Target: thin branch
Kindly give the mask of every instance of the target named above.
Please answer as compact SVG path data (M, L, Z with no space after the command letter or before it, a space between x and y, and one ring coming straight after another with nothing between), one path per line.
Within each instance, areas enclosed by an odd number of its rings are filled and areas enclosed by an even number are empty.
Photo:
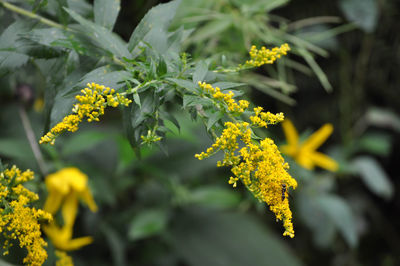
M19 105L19 112L22 123L28 140L40 170L43 176L47 175L48 171L41 152L37 141L32 128L28 117L23 105Z
M5 8L22 15L30 18L35 19L42 23L50 26L53 27L69 31L73 31L67 27L57 23L51 20L45 18L30 11L20 8L19 7L4 1L5 0L0 0L0 5L1 5Z

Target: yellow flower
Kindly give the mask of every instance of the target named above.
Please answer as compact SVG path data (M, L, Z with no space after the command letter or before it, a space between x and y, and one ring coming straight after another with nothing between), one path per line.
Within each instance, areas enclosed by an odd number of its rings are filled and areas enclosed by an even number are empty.
M327 124L323 125L320 129L311 135L308 139L301 143L299 141L299 137L297 131L292 123L289 119L283 121L282 125L288 144L281 147L281 151L295 159L298 164L307 169L312 170L316 166L323 168L330 171L338 171L338 164L336 161L324 154L316 151L325 141L331 134L333 130L333 126L331 124Z
M290 48L289 45L285 43L279 47L275 47L270 50L263 46L259 51L254 44L251 48L250 52L249 52L251 59L247 61L246 62L244 66L259 67L265 64L272 64L279 58L283 55L286 55L289 50L290 52Z
M4 251L3 256L9 254L9 249L12 245L11 240L18 240L20 248L26 248L27 254L23 261L24 264L37 266L42 265L47 258L47 253L44 247L48 245L41 236L39 220L50 221L52 218L51 214L39 209L29 207L30 203L38 199L38 195L24 187L22 183L26 182L34 178L34 173L29 170L22 172L15 166L10 169L6 169L0 173L0 233L2 233L4 242L3 247Z
M241 114L248 108L249 104L249 102L245 100L241 100L237 102L232 98L235 96L233 92L232 91L228 91L228 93L223 93L219 87L212 87L212 85L205 82L200 82L199 80L198 84L201 89L202 89L204 93L208 93L209 94L220 103L226 106L229 112L235 113L237 114Z
M78 95L74 98L80 103L75 104L72 110L74 114L64 117L63 121L54 126L47 134L43 136L39 142L40 144L47 143L54 144L56 137L66 131L73 132L77 131L80 122L86 117L88 122L99 121L99 116L103 115L104 111L107 106L116 107L121 104L121 105L128 106L132 101L118 93L114 94L116 90L94 83L88 83L86 88L81 90L82 95Z
M257 143L252 141L251 134L250 124L246 122L226 122L225 127L220 137L216 138L215 143L204 152L195 155L195 157L201 160L211 156L219 150L224 151L224 156L223 160L218 162L216 166L230 166L234 177L230 177L228 183L236 187L239 178L256 198L267 203L271 211L275 213L277 220L282 220L285 231L283 234L294 238L294 231L292 221L292 215L286 195L286 189L290 188L294 189L298 186L296 180L291 177L287 171L290 166L284 160L277 147L271 139L267 138ZM242 147L239 151L239 140L243 143Z
M49 225L44 227L45 232L56 247L61 250L73 250L78 249L85 245L92 243L92 237L84 237L72 239L73 227L77 213L79 199L83 200L93 212L97 211L97 207L94 201L88 186L88 177L78 169L73 167L69 167L52 174L48 175L45 181L49 194L44 206L44 209L54 215L61 207L61 211L64 222L63 227L59 227L54 221Z

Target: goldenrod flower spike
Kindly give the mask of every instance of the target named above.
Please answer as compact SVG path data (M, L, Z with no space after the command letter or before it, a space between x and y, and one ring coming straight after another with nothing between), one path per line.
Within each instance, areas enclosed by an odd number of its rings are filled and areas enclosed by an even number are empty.
M85 202L93 213L98 210L88 186L88 177L78 169L73 167L69 167L52 174L48 175L45 181L49 194L44 209L53 214L55 214L61 207L61 211L64 222L63 227L59 227L55 222L55 221L44 227L44 230L56 248L67 251L81 248L82 246L90 244L93 240L91 237L83 237L72 239L73 228L77 213L79 199Z
M326 124L319 129L310 136L307 140L302 143L299 143L299 137L297 131L292 123L289 119L283 121L282 125L288 144L281 147L281 151L295 159L298 164L307 169L312 170L317 166L333 172L338 170L338 163L334 160L326 155L316 151L316 149L320 147L333 132L333 126L330 124Z
M77 131L79 127L79 123L86 117L88 122L99 121L99 117L104 114L104 111L107 106L116 107L120 105L128 106L132 101L120 94L115 92L115 90L92 82L87 84L87 88L81 90L82 95L78 95L75 97L78 102L72 109L73 114L64 117L63 121L54 126L47 134L43 136L39 142L40 144L45 143L49 143L53 145L57 136L58 136L66 131L73 132Z
M39 220L51 221L52 217L51 214L39 209L29 207L30 203L38 199L38 195L24 187L22 183L26 182L34 178L33 172L29 170L22 172L14 165L11 169L7 169L0 173L0 232L4 241L3 248L3 256L7 255L9 249L13 244L13 240L18 240L20 248L26 248L27 254L23 261L24 264L38 266L43 264L47 257L47 253L44 247L48 245L41 236Z
M216 138L215 143L204 152L195 155L195 157L201 160L209 157L219 150L224 151L224 157L222 161L217 162L217 166L230 166L234 176L230 177L228 183L236 187L239 179L251 192L256 198L267 203L271 211L275 213L277 220L282 220L285 231L283 234L294 238L294 231L292 221L292 215L287 197L282 197L289 188L295 189L298 186L296 180L291 177L287 171L290 166L284 160L277 147L271 139L266 138L258 143L252 141L250 124L246 122L225 122L225 127L220 137ZM239 150L240 142L244 144ZM256 109L261 112L261 108ZM286 187L283 193L283 187Z

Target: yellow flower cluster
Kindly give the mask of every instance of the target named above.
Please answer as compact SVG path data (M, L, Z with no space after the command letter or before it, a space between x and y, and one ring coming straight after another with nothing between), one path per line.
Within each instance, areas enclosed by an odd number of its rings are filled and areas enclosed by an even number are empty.
M81 90L82 95L78 95L74 98L80 103L75 104L72 110L74 114L69 115L64 118L63 121L54 126L46 135L42 137L39 143L49 143L53 145L57 136L66 131L73 132L77 131L80 122L86 117L88 122L99 121L99 116L103 115L104 111L107 106L116 107L120 105L128 106L132 101L120 94L115 92L115 90L95 83L88 83L86 88Z
M245 100L241 100L237 102L233 99L234 95L234 94L231 90L227 93L223 93L220 89L219 87L213 88L211 84L208 84L204 82L199 81L198 84L199 86L204 92L212 95L212 97L222 103L226 104L229 111L235 113L241 114L242 113L248 108L249 104L249 102Z
M271 124L276 124L283 121L284 119L284 115L281 111L281 113L273 114L269 112L262 112L263 108L261 107L258 107L254 108L254 116L250 116L251 123L255 126L268 128L266 127Z
M10 241L15 240L19 240L19 246L27 249L27 256L23 259L23 263L29 265L42 265L47 258L47 253L44 247L48 245L41 236L39 220L49 221L53 220L51 214L39 209L28 207L29 203L38 199L38 195L24 187L22 183L26 182L34 178L34 173L29 170L22 172L15 166L10 169L6 169L0 173L0 232L5 240L3 246L4 251L2 255L7 255L12 244Z
M283 55L286 55L289 50L290 52L290 46L286 43L279 47L275 47L271 49L267 49L267 48L263 46L259 51L253 44L249 53L251 59L247 61L246 62L244 66L246 66L259 67L265 64L272 64L279 58Z
M282 235L294 237L294 233L292 221L292 216L286 191L290 188L295 189L298 183L289 175L287 171L289 167L281 155L277 147L271 139L267 138L258 143L254 143L251 138L251 131L249 123L245 122L226 122L225 127L220 137L218 137L213 145L204 152L195 155L195 157L201 160L210 156L219 150L224 151L224 156L223 160L218 162L216 166L232 166L231 171L235 175L229 178L229 183L236 187L238 179L261 201L266 202L269 206L271 211L275 213L277 220L282 220L285 231ZM244 146L239 150L239 139Z

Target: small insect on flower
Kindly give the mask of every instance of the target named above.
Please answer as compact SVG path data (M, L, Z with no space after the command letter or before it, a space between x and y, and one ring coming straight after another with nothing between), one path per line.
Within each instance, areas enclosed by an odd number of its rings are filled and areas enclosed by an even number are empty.
M287 188L286 189L286 184L282 184L282 201L284 201L286 196L286 192Z

